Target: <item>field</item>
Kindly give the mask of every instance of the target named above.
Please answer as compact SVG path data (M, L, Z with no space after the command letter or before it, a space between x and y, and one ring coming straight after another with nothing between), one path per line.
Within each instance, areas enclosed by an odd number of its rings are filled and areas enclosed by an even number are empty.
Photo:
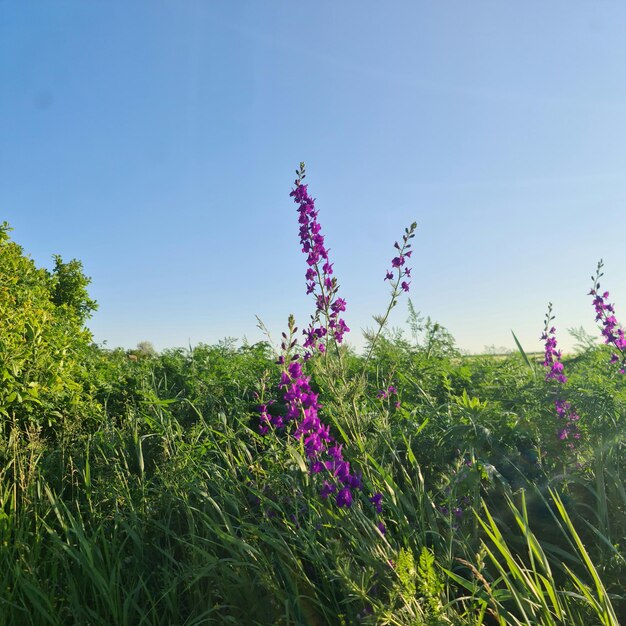
M626 385L623 373L625 342L607 294L600 288L601 264L591 290L590 316L595 314L603 344L590 343L566 358L558 349L554 315L547 311L542 355L463 356L445 328L411 309L405 334L387 331L388 315L410 288L413 223L396 244L387 274L390 302L359 355L346 344L345 307L301 168L292 194L297 205L301 244L307 257L306 288L316 304L310 325L300 330L290 317L280 347L265 342L243 346L231 341L157 353L148 343L131 350L108 350L94 345L86 324L96 305L89 297L81 263L57 258L53 271L39 269L10 236L6 223L0 231L0 415L0 625L393 624L460 624L615 625L626 622L626 455Z

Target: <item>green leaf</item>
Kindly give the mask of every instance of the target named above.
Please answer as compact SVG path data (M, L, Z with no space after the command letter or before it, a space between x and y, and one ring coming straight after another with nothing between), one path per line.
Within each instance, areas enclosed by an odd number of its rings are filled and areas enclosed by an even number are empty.
M513 331L511 330L514 339L520 353L525 362L530 369L535 374L536 372L535 368L529 359L521 344Z

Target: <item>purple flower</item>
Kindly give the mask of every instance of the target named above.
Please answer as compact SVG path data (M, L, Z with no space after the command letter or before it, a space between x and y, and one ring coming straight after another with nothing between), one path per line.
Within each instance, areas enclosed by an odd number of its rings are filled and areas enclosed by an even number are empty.
M336 464L336 468L335 472L336 476L341 483L345 485L349 485L352 481L353 477L350 472L350 463L347 461L341 461Z
M557 341L555 336L556 330L553 326L549 328L549 322L554 318L551 316L552 306L550 302L546 322L545 328L541 338L545 342L543 366L550 370L546 373L546 380L554 379L561 383L565 383L568 379L563 373L563 366L560 361L561 357L561 352L556 349L557 345Z
M392 258L391 262L392 270L386 270L385 280L392 280L394 277L394 270L397 270L396 276L396 280L392 285L392 302L395 303L396 299L400 292L400 289L407 293L410 289L410 282L404 279L409 278L411 274L411 268L406 265L406 259L409 259L412 255L410 239L414 238L414 232L417 226L414 222L410 227L405 229L405 233L402 239L402 246L396 241L393 246L399 251L398 255Z
M294 362L290 363L287 369L289 374L292 378L295 378L302 377L303 373L301 364L297 362Z
M338 319L338 314L346 310L346 301L342 298L337 298L337 282L333 276L333 264L329 261L328 253L317 217L319 213L315 209L315 200L308 195L308 186L301 183L304 176L304 167L302 163L291 195L298 206L298 217L300 241L303 253L307 255L306 286L306 294L315 294L316 304L316 311L309 328L303 331L306 338L304 343L306 359L310 358L312 350L316 348L321 353L326 352L326 344L321 341L322 335L314 336L314 332L329 327L333 330L332 337L337 343L342 343L344 334L350 330L342 319ZM323 318L326 322L322 323Z
M354 490L361 490L362 488L362 476L361 472L353 475L352 474L349 478L348 483L351 489Z
M323 444L320 439L316 432L313 432L306 437L304 442L305 448L306 453L309 458L314 457L323 449Z
M614 346L621 353L621 357L616 354L612 354L610 362L613 364L620 362L619 372L623 373L626 362L626 338L623 330L619 325L615 315L614 305L607 302L609 295L609 291L604 291L601 295L599 292L600 286L599 279L602 275L601 271L603 264L602 259L598 264L595 278L594 279L594 286L589 293L593 298L593 303L596 313L596 321L602 322L602 327L601 334L603 335L605 344Z
M284 405L281 415L272 415L268 410L269 403L259 406L260 416L259 430L263 434L271 433L276 437L283 428L302 445L308 462L308 470L312 481L321 483L319 496L326 501L333 494L336 507L348 509L352 506L355 492L363 489L362 475L352 469L349 461L344 459L342 445L336 442L330 433L330 427L321 420L318 394L314 393L310 385L311 377L305 375L303 365L317 352L326 352L329 338L340 344L344 334L350 330L345 322L339 315L346 310L346 300L337 296L337 281L333 274L333 265L328 258L328 253L317 217L314 199L309 196L307 185L302 184L305 165L301 164L295 186L290 195L298 205L298 217L300 241L303 253L307 254L306 284L307 292L314 295L316 307L311 323L304 331L304 355L292 354L292 350L297 343L293 338L296 331L294 319L290 316L289 335L283 333L282 354L277 363L282 366L278 386ZM377 511L381 510L380 499L375 498L373 502ZM381 523L378 528L384 533L384 527ZM406 240L401 252L407 247Z
M336 494L335 503L342 508L350 508L353 500L353 491L362 489L362 474L352 472L348 461L343 458L342 445L334 441L330 434L330 428L320 420L318 394L314 393L310 386L310 377L304 375L302 364L295 356L286 366L283 358L283 369L281 373L279 387L282 391L286 409L284 415L273 416L267 411L271 402L259 405L260 419L260 433L267 434L271 423L277 430L294 423L293 437L303 442L305 453L310 462L308 471L312 476L327 472L328 479L324 481L319 495L326 500L330 494ZM315 331L313 334L324 335Z
M545 342L545 353L543 364L549 370L546 374L546 381L554 380L561 385L567 382L567 377L563 374L564 367L561 361L561 352L556 349L557 345L557 341L555 335L557 329L549 324L554 318L552 315L552 306L550 302L546 316L544 332L541 337ZM576 439L580 438L575 436L578 432L576 423L580 418L573 410L569 402L558 397L554 401L555 410L558 417L566 422L566 426L558 430L557 435L560 440L567 439L571 433Z
M338 507L343 508L341 507L350 508L353 500L352 493L349 487L342 487L337 494L336 499L336 503Z
M320 473L324 468L324 466L322 462L318 461L314 461L311 465L311 473L314 474Z
M371 497L370 496L369 500L374 506L377 513L382 513L382 499L383 497L381 493L376 493Z
M342 312L346 310L346 301L342 298L337 298L334 303L330 307L333 312L337 313Z
M342 448L342 444L338 444L333 446L328 449L328 455L332 458L336 460L341 460L343 459Z
M351 331L345 323L343 319L339 319L335 326L334 331L334 336L338 343L341 343L344 333Z
M327 499L329 495L333 494L336 490L336 486L332 484L325 480L321 489L320 494L323 499Z

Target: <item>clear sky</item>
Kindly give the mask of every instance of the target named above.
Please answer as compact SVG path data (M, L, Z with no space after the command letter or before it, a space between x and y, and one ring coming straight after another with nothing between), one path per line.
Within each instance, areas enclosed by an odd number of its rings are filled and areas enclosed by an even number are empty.
M350 342L359 346L361 331L387 304L387 286L382 279L405 225L418 221L411 297L416 309L447 326L463 349L480 352L487 345L513 347L512 328L528 350L537 350L548 300L553 302L561 344L572 346L565 329L576 325L595 330L588 289L598 258L605 259L604 285L626 320L626 3L620 2L347 1L75 0L36 1L0 0L0 216L14 227L13 237L39 264L50 268L53 254L82 260L100 307L89 324L98 342L129 347L146 339L161 348L217 341L226 336L257 341L256 314L278 335L291 311L304 327L313 308L304 287L305 258L299 250L296 208L288 196L299 160L307 161L308 179L347 309ZM402 327L408 315L405 302L394 311L391 323Z

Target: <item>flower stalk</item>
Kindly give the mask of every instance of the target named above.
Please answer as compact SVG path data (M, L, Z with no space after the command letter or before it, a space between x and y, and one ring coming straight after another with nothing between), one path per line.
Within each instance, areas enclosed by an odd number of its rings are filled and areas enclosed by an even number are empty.
M564 373L564 367L561 361L562 352L557 349L556 329L552 324L554 317L552 313L552 303L549 303L545 321L544 331L541 336L541 340L545 342L544 347L544 357L543 366L548 370L545 377L546 381L553 381L557 383L556 397L554 401L556 413L562 422L557 431L557 438L562 441L567 440L567 448L575 449L574 441L580 439L580 434L577 424L580 417L574 410L569 402L560 398L560 388L568 381Z
M603 335L605 344L610 345L618 351L612 354L610 360L611 364L619 364L619 372L622 374L626 373L626 339L623 328L619 325L615 315L615 310L614 305L608 302L609 295L608 291L600 293L600 279L603 275L602 269L603 263L602 258L598 263L595 276L592 276L593 286L589 293L593 298L593 303L596 313L595 321L602 323L601 335Z

